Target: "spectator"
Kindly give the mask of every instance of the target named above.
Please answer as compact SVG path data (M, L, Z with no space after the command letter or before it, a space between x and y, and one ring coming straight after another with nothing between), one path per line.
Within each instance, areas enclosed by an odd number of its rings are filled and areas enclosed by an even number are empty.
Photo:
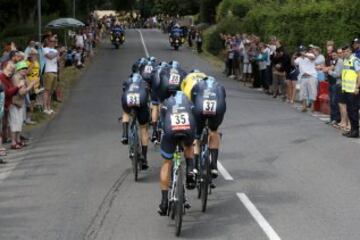
M243 49L242 47L243 65L243 77L244 83L249 82L251 81L252 67L250 60L249 52L250 50L250 43L246 42L244 45Z
M350 122L351 127L350 131L344 133L343 135L350 138L359 138L359 105L360 97L359 93L360 85L359 81L360 67L360 60L354 55L352 53L350 46L348 46L343 49L344 51L344 67L342 73L342 90L344 94L346 102L347 111Z
M301 56L296 59L295 63L299 68L300 95L300 99L302 102L302 112L306 112L308 104L311 105L312 111L314 111L314 102L317 96L317 72L315 68L315 55L311 52L306 52L304 48L301 48Z
M27 92L31 90L35 84L32 81L28 87L26 83L27 79L26 79L28 67L27 63L25 61L21 61L16 64L16 72L12 78L12 82L14 86L18 87L18 92L12 97L11 102L9 109L9 122L11 133L11 149L15 149L15 150L23 148L25 145L25 143L21 141L20 137L24 120L25 96Z
M329 90L330 108L330 120L328 123L333 125L337 125L340 121L341 120L340 116L339 103L338 87L341 82L341 75L343 68L343 61L339 56L337 52L332 52L331 55L331 59L330 66L324 68L324 71L328 73Z
M197 49L198 53L202 53L202 47L203 39L201 30L198 30L196 33L195 42L196 40Z
M28 117L27 115L26 122L28 124L32 124L36 123L31 120L34 109L36 101L37 102L43 103L43 100L38 98L43 97L42 93L44 90L40 85L40 64L38 60L38 53L36 49L32 48L29 53L29 57L27 61L28 69L28 73L27 77L28 83L29 86L31 82L34 82L34 86L29 93L28 98L30 102L28 106L29 106ZM43 109L43 106L41 106L41 109Z
M275 51L273 59L273 70L272 68L273 76L273 97L276 98L279 94L283 95L283 99L285 102L286 98L286 90L285 81L286 73L286 69L288 69L290 64L290 59L288 55L284 53L284 48L280 48Z
M340 60L341 60L342 64L342 68L340 73L340 77L337 77L336 80L337 97L339 104L340 116L341 122L337 125L345 132L350 130L350 124L346 108L346 104L345 95L343 91L342 90L342 85L341 83L342 79L341 75L342 73L344 56L342 47L337 50L338 60L338 65ZM335 70L330 69L329 74L335 76L334 72L335 74L336 67Z
M4 67L2 72L0 74L0 80L5 93L4 111L2 125L2 141L4 142L8 142L9 132L9 109L11 104L12 98L18 91L20 89L16 86L14 86L11 79L13 75L15 70L15 66L13 62L12 61L8 61L4 63Z
M257 63L258 62L260 77L260 81L265 93L270 94L267 75L268 74L267 69L268 52L264 43L260 43L259 45L260 51L256 58Z
M5 95L4 90L1 83L0 84L0 119L2 119L4 115L4 109ZM2 121L0 121L0 157L6 156L6 150L3 146L2 137ZM1 157L0 160L0 164L4 164L6 163Z
M288 101L292 104L296 103L295 102L296 93L297 89L296 89L299 72L299 70L295 63L294 62L297 57L300 57L296 55L298 54L294 54L291 59L291 62L290 69L288 69L286 74L287 74L286 78L287 84L287 95Z
M58 62L59 52L54 48L56 43L56 39L52 37L48 43L48 46L43 49L44 54L46 63L45 65L45 69L44 78L45 82L44 109L44 113L48 114L49 115L53 114L54 112L51 108L52 99L51 98L53 91L54 93L55 87L55 83L56 85L58 74L57 76L58 70Z
M25 59L28 59L30 52L32 48L35 48L36 42L34 40L30 40L27 47L26 48L24 52L25 56Z

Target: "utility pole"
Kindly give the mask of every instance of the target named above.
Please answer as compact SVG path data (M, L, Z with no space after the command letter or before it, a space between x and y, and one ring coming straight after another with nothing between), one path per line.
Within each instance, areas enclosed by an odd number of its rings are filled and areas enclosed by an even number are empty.
M41 27L42 25L41 10L41 0L37 0L37 5L38 11L37 9L38 15L38 41L41 42L42 38L41 40L42 33L41 35L42 31Z
M73 0L73 18L76 18L76 0Z

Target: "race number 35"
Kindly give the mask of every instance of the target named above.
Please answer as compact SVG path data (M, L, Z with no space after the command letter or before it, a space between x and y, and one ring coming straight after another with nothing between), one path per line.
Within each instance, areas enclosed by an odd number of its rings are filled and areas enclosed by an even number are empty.
M176 113L171 115L171 124L172 130L186 130L190 128L189 116L188 113Z
M216 110L217 104L216 100L204 100L203 105L203 113L206 114L216 114Z

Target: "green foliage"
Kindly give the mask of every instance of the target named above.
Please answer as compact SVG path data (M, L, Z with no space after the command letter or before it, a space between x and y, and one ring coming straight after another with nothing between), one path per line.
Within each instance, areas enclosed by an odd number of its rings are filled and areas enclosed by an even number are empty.
M360 1L342 0L337 1L327 0L263 0L259 1L239 0L223 0L217 10L218 32L230 33L234 33L235 29L240 33L246 32L256 34L266 41L272 36L276 36L284 42L286 46L293 48L301 44L315 44L323 47L327 40L333 40L339 45L348 43L355 37L360 36L360 22L358 21L360 14L358 10L360 7ZM205 40L213 41L213 36L206 36ZM204 46L209 46L208 50L216 53L206 42ZM208 32L207 35L212 35L212 32ZM235 21L234 16L238 18Z
M205 37L205 49L211 53L215 55L218 55L223 48L224 47L220 38L220 33L224 33L235 34L242 32L241 25L239 24L233 24L240 21L241 20L237 17L233 16L229 16L222 21L217 25L212 27L205 31L204 35Z
M230 15L233 15L238 17L241 18L245 17L248 12L253 6L254 5L253 1L249 0L223 0L219 5L217 8L216 17L217 22L221 21L224 18Z
M199 20L202 22L210 23L210 24L215 22L216 14L216 7L218 6L221 1L222 0L200 0L200 5Z

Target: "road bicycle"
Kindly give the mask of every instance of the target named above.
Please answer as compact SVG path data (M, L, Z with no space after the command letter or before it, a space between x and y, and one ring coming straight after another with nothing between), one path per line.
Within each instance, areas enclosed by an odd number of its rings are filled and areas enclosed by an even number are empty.
M172 220L175 220L175 235L180 236L182 225L183 216L185 213L185 209L190 208L190 205L186 202L184 182L184 173L181 156L181 146L178 144L175 151L172 166L172 171L171 175L172 177L172 181L169 188L168 215Z
M202 212L205 212L207 207L207 203L208 195L211 194L211 190L212 178L210 170L210 153L209 149L208 144L209 131L207 126L205 126L202 132L202 134L200 140L200 149L199 160L197 168L199 169L199 174L197 178L197 182L198 196L201 200L201 206Z

